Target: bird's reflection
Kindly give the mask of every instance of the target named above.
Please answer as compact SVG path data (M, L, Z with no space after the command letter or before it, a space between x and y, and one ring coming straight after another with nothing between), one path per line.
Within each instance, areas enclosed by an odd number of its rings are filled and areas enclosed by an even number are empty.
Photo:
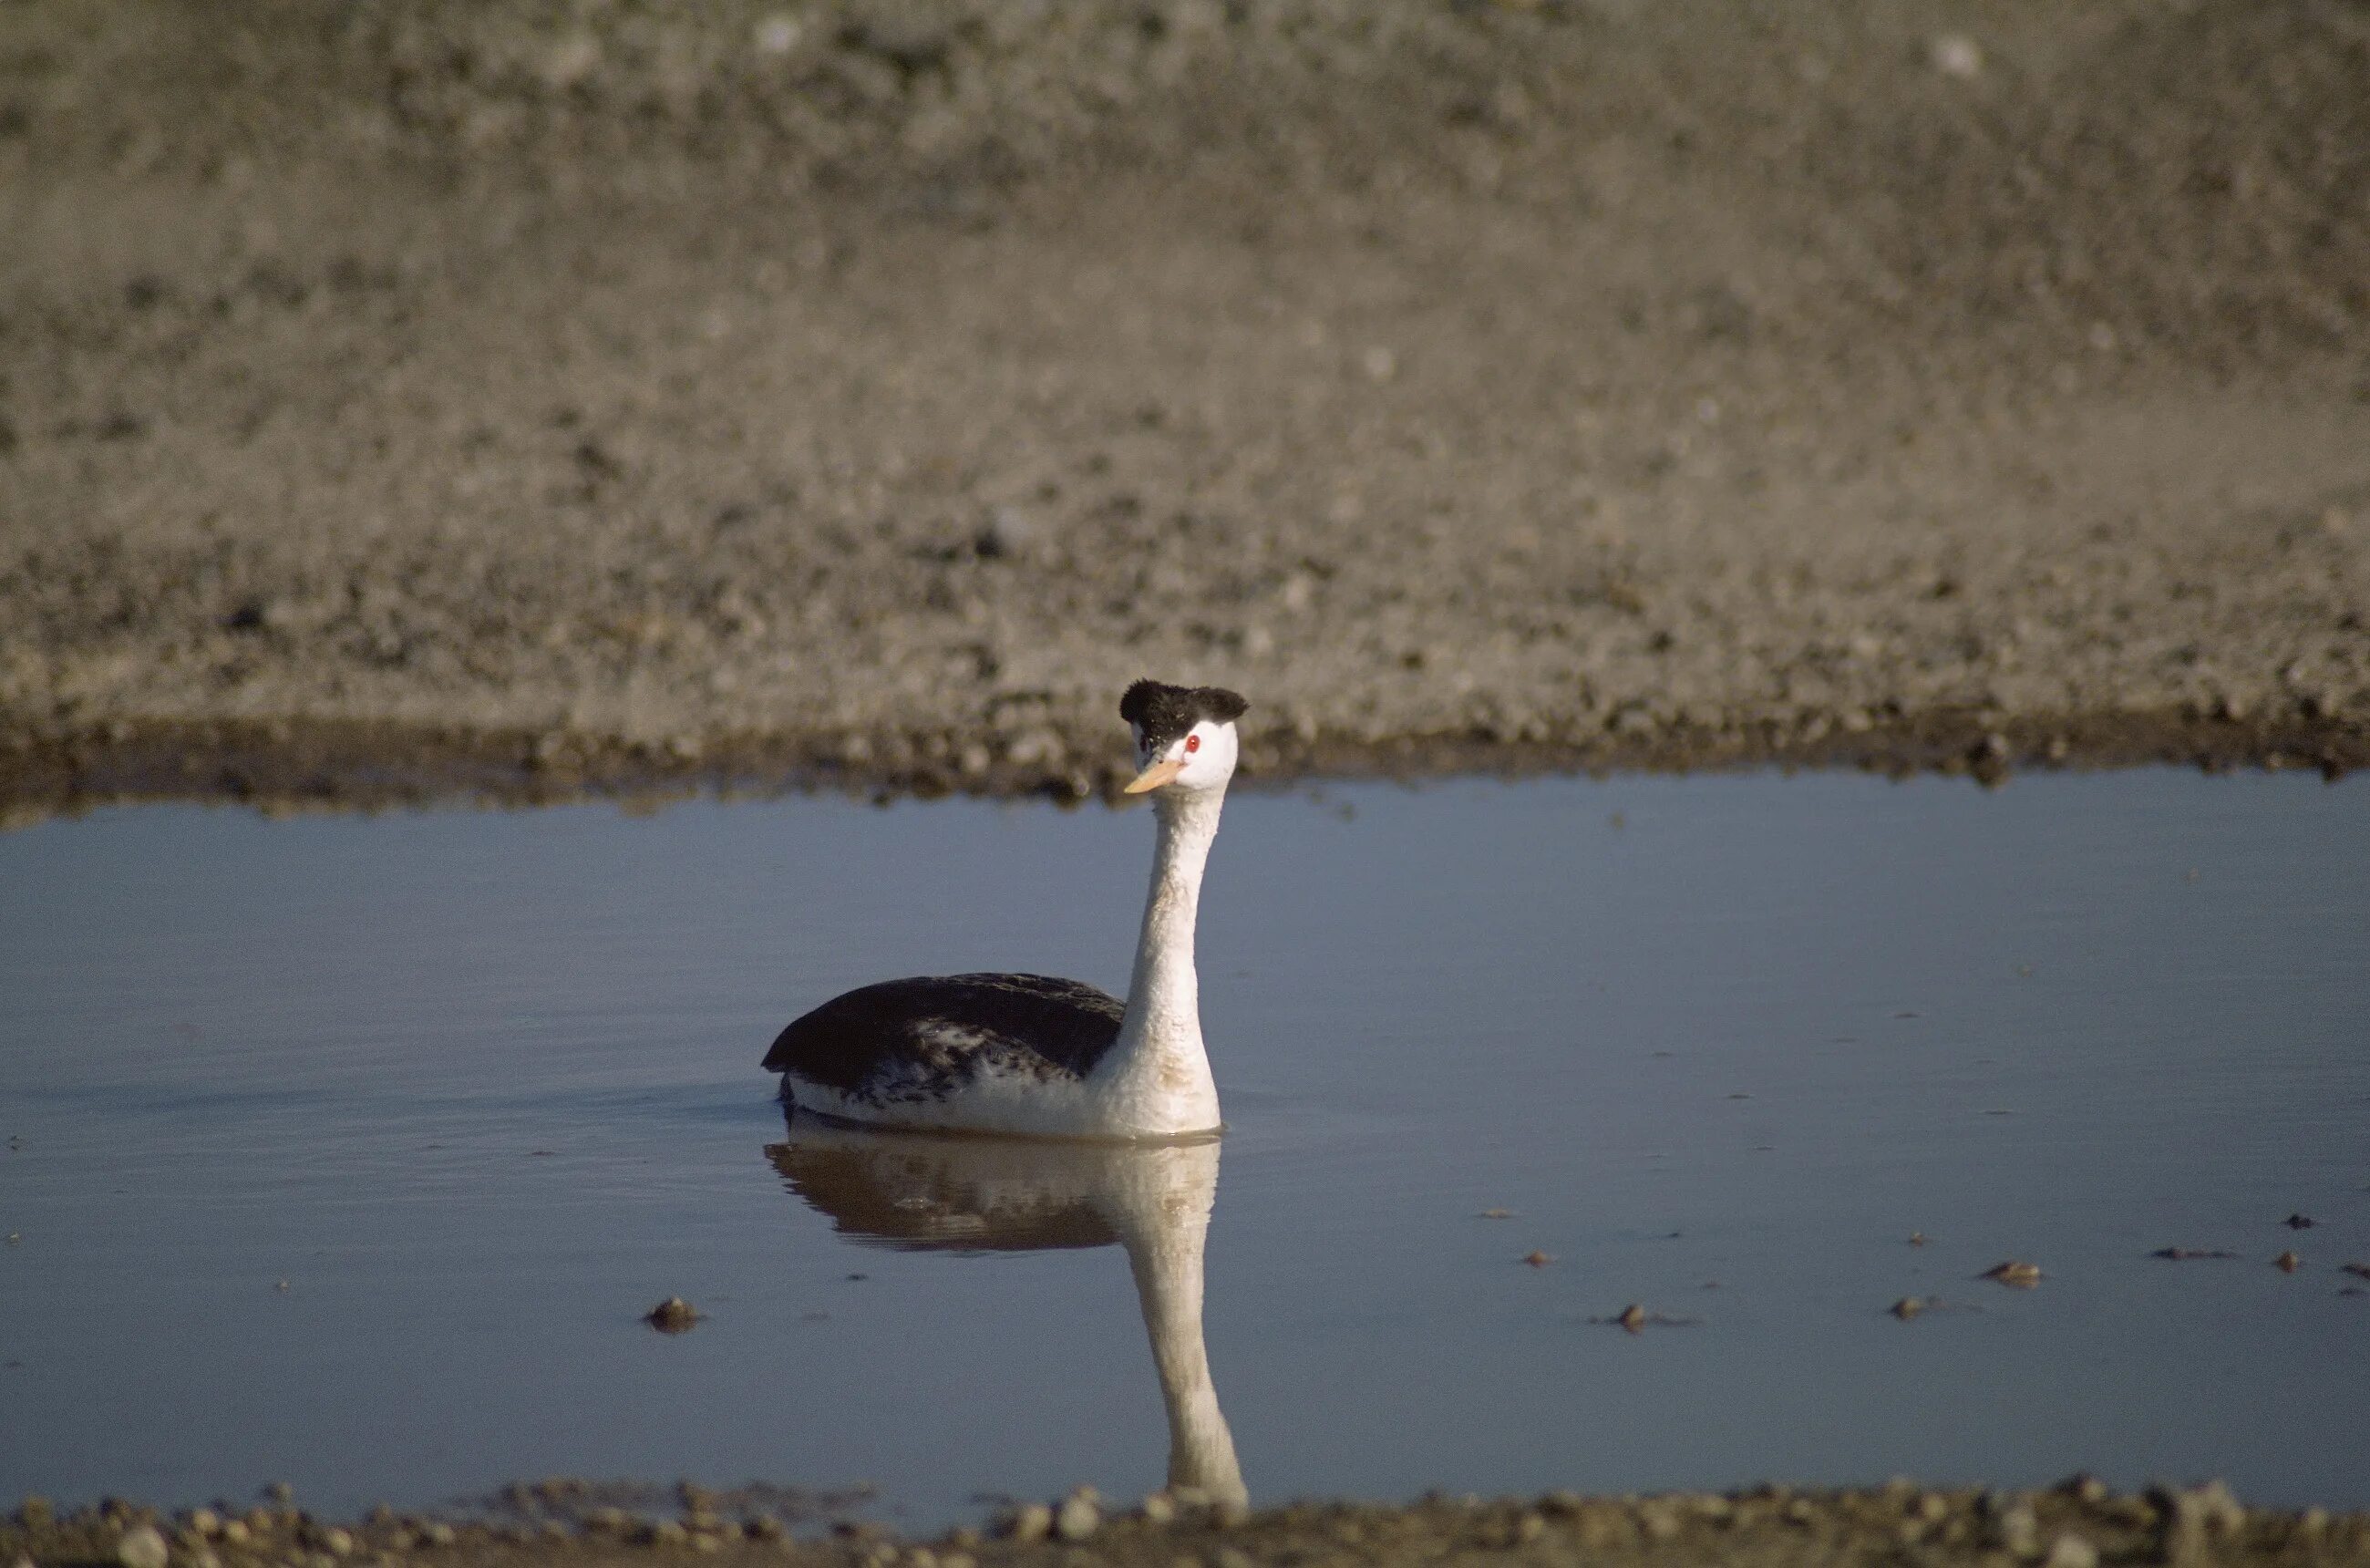
M984 1251L1121 1246L1128 1255L1171 1430L1168 1486L1198 1488L1214 1503L1248 1500L1238 1461L1212 1380L1202 1329L1205 1240L1219 1172L1217 1141L1164 1145L1097 1144L892 1133L846 1127L792 1111L786 1139L765 1151L792 1191L832 1219L840 1235L907 1251Z

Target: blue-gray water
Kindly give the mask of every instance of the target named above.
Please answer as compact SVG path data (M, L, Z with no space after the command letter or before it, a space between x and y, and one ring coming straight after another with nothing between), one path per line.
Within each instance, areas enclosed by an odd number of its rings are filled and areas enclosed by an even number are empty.
M1202 910L1203 1010L1229 1121L1208 1245L1207 1347L1253 1497L1869 1482L1893 1475L2027 1484L2087 1466L2120 1483L2224 1474L2252 1502L2370 1506L2370 1300L2338 1265L2370 1252L2370 784L2143 772L2019 778L2004 790L1837 776L1360 787L1230 802ZM269 821L234 811L143 807L0 836L0 1490L189 1503L286 1478L318 1510L433 1502L546 1474L877 1485L912 1522L970 1516L973 1493L1142 1492L1161 1481L1168 1435L1127 1262L1115 1248L960 1256L857 1247L788 1189L765 1152L784 1132L757 1059L783 1020L846 986L905 973L1011 966L1124 985L1150 847L1145 815L953 803L793 801ZM693 1333L664 1339L636 1315L672 1292L710 1314ZM1694 1323L1628 1333L1588 1321L1632 1303ZM2046 1271L2030 1293L1971 1277L2008 1257ZM1883 1309L1910 1294L1962 1305L1901 1323ZM2235 1261L2159 1262L2164 1246L2232 1250Z

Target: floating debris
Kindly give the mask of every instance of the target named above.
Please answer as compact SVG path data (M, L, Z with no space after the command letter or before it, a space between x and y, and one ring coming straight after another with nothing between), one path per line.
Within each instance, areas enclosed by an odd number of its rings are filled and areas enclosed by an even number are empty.
M1551 1255L1536 1249L1524 1255L1520 1261L1534 1268L1543 1268L1554 1261Z
M662 1333L677 1334L686 1332L699 1321L702 1315L681 1297L668 1297L644 1315L644 1321Z
M1906 1244L1915 1247L1922 1247L1927 1244L1929 1239L1921 1231L1913 1231L1907 1239Z
M2239 1254L2225 1250L2204 1250L2178 1247L2164 1247L2152 1251L2149 1256L2153 1258L2178 1261L2217 1259L2236 1259Z
M2273 1265L2287 1274L2294 1274L2301 1267L2302 1259L2292 1250L2282 1251L2273 1261Z
M1983 1273L1979 1277L1990 1279L2013 1288L2029 1289L2036 1286L2042 1277L2042 1271L2036 1264L2009 1259Z
M1482 1210L1477 1216L1487 1219L1503 1219L1514 1217L1514 1211L1498 1207Z

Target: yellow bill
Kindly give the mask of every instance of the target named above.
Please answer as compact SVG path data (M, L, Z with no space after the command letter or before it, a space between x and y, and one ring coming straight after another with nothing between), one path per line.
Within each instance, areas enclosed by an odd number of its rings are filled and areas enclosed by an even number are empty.
M1133 794L1152 790L1167 784L1175 778L1185 766L1182 757L1155 763L1145 768L1133 780L1124 787L1123 792Z

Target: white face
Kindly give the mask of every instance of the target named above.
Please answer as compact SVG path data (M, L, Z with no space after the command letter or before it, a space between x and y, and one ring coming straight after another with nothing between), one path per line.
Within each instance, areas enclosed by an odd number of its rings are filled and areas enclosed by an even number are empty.
M1234 723L1205 720L1196 723L1191 730L1158 752L1147 745L1140 730L1135 732L1138 759L1143 770L1126 791L1136 793L1160 789L1185 791L1200 791L1224 789L1235 769L1237 757L1237 732Z

